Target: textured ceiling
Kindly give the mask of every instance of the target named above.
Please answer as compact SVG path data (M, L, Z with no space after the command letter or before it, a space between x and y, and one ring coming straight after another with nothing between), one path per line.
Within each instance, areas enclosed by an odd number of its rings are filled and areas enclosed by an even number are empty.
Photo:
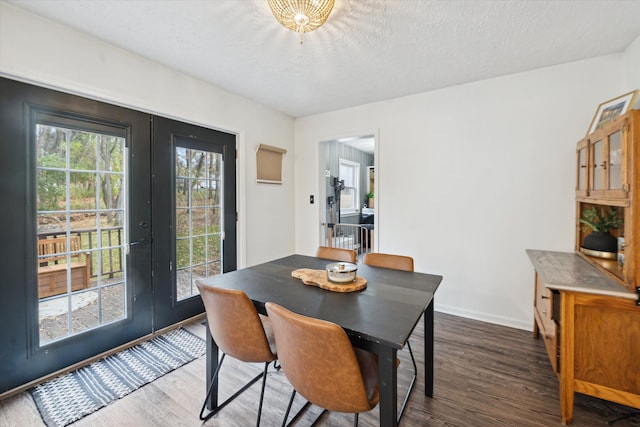
M607 54L621 52L640 35L640 1L636 0L486 0L336 0L336 5L326 24L316 31L306 34L302 46L297 34L282 27L273 17L265 0L8 0L12 4L69 26L295 117L324 112Z

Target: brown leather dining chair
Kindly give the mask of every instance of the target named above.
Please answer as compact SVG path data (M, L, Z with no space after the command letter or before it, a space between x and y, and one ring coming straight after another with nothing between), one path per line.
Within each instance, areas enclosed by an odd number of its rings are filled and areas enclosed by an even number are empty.
M217 413L262 377L262 388L260 398L256 425L259 426L266 381L267 371L269 363L277 360L274 337L270 327L265 328L262 321L269 321L259 315L253 303L243 291L224 289L205 285L197 281L197 286L204 304L207 318L207 324L213 339L222 353L220 360L207 393L200 414L200 419L204 421ZM241 388L214 410L204 415L207 400L211 394L215 380L218 376L226 355L247 363L264 363L264 370Z
M379 253L367 253L364 258L363 262L367 265L392 269L414 272L414 261L412 257L391 254Z
M354 265L357 261L357 254L355 250L323 246L319 246L315 257L331 260L354 263Z
M313 425L328 411L355 413L354 426L358 425L358 414L373 409L379 402L378 373L378 358L375 354L353 347L345 331L337 324L297 314L277 304L268 302L265 307L271 320L279 353L279 361L285 375L294 389L282 425L285 426L297 392L308 401L292 419L290 424L295 422L311 403L324 409L313 424Z
M363 263L367 265L398 270L413 272L414 270L414 261L412 257L400 255L381 253L367 253L364 258ZM414 387L417 377L417 365L411 347L410 343L407 339L407 347L409 351L414 370L413 377L402 405L399 413L398 420L402 417L409 397Z

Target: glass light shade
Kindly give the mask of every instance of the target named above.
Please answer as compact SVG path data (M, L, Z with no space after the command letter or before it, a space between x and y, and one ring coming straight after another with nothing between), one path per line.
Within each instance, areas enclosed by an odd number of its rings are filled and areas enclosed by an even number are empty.
M273 14L278 21L285 27L293 31L301 33L309 32L314 30L321 26L327 19L334 5L335 0L267 0Z

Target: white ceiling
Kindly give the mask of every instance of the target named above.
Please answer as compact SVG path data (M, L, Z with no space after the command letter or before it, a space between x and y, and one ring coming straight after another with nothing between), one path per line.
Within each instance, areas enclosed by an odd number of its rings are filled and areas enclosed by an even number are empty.
M640 33L640 0L338 0L325 26L305 35L302 46L297 34L282 27L273 17L265 0L7 0L12 4L69 26L295 117L325 112L470 82L623 51Z

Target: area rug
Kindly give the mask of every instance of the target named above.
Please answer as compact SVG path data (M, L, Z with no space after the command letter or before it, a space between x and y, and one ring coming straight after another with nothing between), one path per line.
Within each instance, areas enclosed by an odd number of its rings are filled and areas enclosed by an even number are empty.
M37 386L30 390L43 420L48 427L63 427L99 409L173 370L203 355L207 348L204 340L183 328L179 328L81 368Z

